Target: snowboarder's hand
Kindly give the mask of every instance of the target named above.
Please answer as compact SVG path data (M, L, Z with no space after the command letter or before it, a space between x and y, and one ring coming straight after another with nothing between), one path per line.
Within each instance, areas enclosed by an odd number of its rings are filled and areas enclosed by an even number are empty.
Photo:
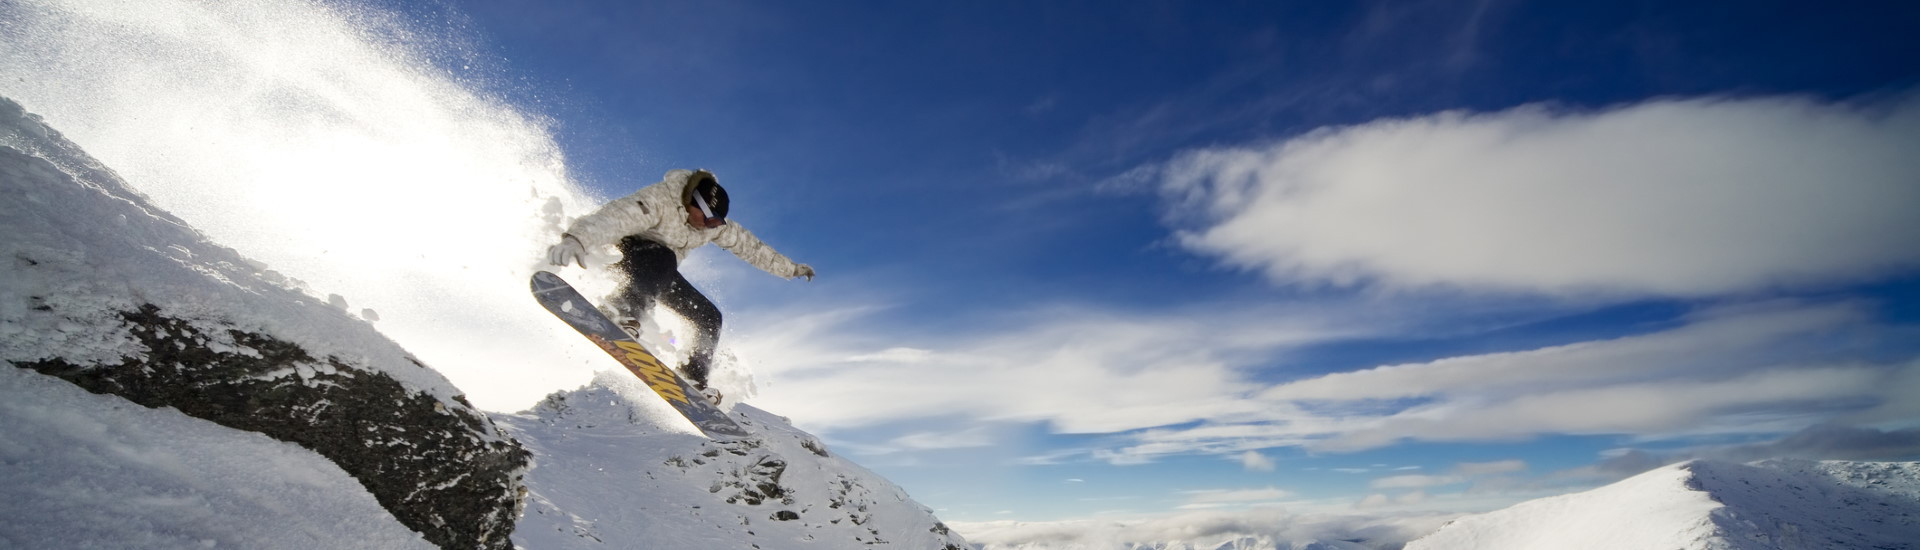
M804 264L800 264L796 269L796 277L801 277L810 282L815 276L815 270L808 265Z
M549 248L548 253L549 262L553 265L563 266L571 262L585 269L584 260L585 252L584 245L575 237L571 235L564 235L561 242Z

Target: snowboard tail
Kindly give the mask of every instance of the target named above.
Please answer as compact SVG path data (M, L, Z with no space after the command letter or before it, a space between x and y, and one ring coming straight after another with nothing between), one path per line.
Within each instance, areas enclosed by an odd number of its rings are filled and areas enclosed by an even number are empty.
M596 308L565 280L550 272L539 271L531 279L531 289L534 297L549 311L574 328L625 367L677 411L710 437L743 437L749 434L741 426L657 358Z

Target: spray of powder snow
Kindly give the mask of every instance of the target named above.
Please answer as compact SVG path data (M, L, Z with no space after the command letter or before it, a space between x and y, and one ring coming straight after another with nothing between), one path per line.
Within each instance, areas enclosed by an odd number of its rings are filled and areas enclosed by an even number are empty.
M414 33L397 16L374 9L294 0L208 3L188 0L11 0L0 5L0 92L39 114L155 201L218 241L296 280L311 293L362 316L448 377L485 410L521 410L552 390L577 386L610 365L602 354L539 308L527 294L527 278L544 263L544 251L569 219L597 205L569 180L560 152L543 123L461 83L458 64L429 61L460 58L457 40ZM603 294L613 286L602 270L562 272L590 295Z

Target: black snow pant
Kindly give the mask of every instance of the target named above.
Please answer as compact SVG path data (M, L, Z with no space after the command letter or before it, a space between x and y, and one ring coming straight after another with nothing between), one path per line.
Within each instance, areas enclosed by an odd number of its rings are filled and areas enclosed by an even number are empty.
M635 236L630 236L620 240L619 249L623 257L618 264L627 277L626 283L618 293L618 309L630 316L641 319L657 302L687 319L696 327L688 360L682 371L697 388L705 389L712 358L722 324L722 313L711 301L691 285L677 269L678 258L673 250L661 244Z

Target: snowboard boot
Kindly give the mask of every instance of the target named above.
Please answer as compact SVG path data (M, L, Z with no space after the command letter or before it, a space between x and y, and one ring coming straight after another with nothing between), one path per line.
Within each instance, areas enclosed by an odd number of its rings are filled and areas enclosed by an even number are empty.
M681 367L681 372L693 387L715 405L719 405L724 395L709 386L707 378L709 374L711 360L709 355L696 353Z

